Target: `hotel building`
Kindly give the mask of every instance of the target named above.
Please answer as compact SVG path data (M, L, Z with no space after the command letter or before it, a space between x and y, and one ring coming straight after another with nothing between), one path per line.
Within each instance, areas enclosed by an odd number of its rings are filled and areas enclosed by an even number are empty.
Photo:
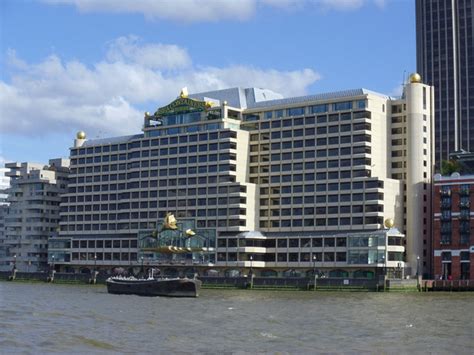
M259 275L268 276L311 273L316 269L327 276L370 277L382 270L399 271L414 275L417 271L417 257L421 257L421 267L429 271L431 197L433 88L422 83L419 75L414 74L404 88L403 97L396 99L363 89L289 98L284 98L270 90L234 88L190 95L183 92L179 98L152 114L145 113L143 133L130 136L88 140L83 132L79 133L71 150L71 171L67 193L61 199L60 237L51 240L50 252L65 270L86 270L94 265L106 268L118 265L135 267L141 263L161 265L171 273L181 265L204 273L212 269L227 275L245 273L251 268ZM212 250L205 255L190 255L179 258L140 252L139 236L153 231L168 212L194 226L198 233L211 239Z
M51 159L48 165L33 163L8 163L4 165L9 170L6 174L10 179L11 188L7 189L8 194L7 201L9 205L4 207L4 236L3 245L5 249L5 255L1 261L2 265L9 265L10 271L14 264L19 271L45 271L48 267L48 239L56 236L58 232L60 195L67 189L69 159Z

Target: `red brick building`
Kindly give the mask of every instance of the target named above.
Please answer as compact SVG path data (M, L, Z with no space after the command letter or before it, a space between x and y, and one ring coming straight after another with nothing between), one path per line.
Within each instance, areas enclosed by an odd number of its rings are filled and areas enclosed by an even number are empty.
M474 175L467 175L463 176L454 172L451 176L447 177L438 174L434 175L433 204L434 217L433 226L433 276L437 279L467 280L474 279Z

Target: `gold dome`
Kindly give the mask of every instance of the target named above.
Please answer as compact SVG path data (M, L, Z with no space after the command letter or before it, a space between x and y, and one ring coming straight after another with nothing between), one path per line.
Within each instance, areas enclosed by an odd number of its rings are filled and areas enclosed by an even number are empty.
M421 83L422 79L420 75L421 74L416 73L412 73L409 78L411 84L412 83Z
M84 131L80 131L78 132L77 133L76 138L79 139L86 139L86 133Z
M394 220L391 218L387 218L389 219L386 219L384 224L386 228L393 228L394 224Z

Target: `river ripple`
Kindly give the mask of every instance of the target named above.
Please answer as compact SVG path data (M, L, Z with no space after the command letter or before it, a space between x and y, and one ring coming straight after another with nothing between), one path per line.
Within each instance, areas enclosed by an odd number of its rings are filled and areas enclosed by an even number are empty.
M0 353L22 353L27 354L50 353L172 353L187 354L200 353L211 354L234 353L440 353L472 354L474 347L474 293L356 293L226 290L203 290L198 299L154 298L107 294L105 286L79 286L33 283L0 282Z

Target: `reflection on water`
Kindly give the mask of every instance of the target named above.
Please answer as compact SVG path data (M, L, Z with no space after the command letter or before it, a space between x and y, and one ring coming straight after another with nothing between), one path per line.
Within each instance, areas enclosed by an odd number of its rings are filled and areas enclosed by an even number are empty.
M52 352L101 353L132 352L165 354L171 352L206 353L220 353L224 351L309 353L320 352L356 352L389 353L400 352L471 353L474 346L472 338L474 331L474 294L468 293L351 293L227 290L202 290L200 299L151 298L122 295L108 295L104 286L81 286L0 282L0 348L2 353L21 352L34 354Z

